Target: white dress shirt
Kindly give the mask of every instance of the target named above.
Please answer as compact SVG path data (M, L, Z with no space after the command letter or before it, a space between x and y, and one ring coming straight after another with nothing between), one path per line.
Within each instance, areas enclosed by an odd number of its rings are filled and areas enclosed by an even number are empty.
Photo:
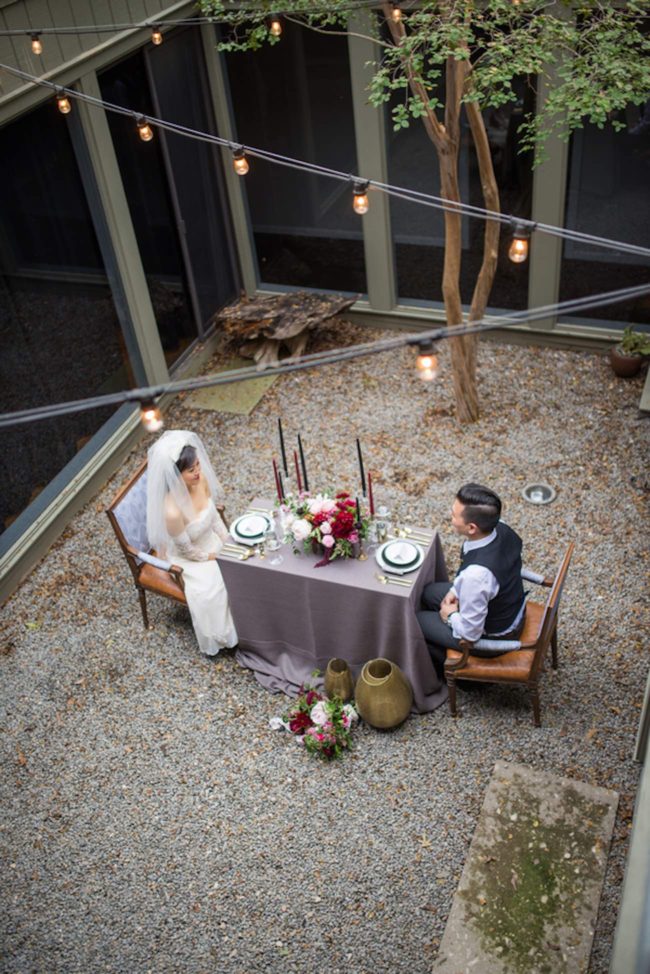
M453 634L458 639L465 639L472 642L476 641L484 634L485 624L489 602L498 594L500 587L495 576L487 567L471 564L456 576L451 590L458 598L459 610L452 615L449 620ZM497 537L494 529L487 537L474 541L466 540L463 545L463 553L487 546ZM525 599L515 620L509 628L499 633L490 633L489 636L499 636L516 629L522 618L525 610Z

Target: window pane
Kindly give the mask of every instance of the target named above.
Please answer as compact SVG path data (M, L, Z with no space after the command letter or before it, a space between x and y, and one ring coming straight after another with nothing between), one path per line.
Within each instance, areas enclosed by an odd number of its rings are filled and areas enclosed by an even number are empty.
M140 138L133 118L107 111L107 117L120 170L162 344L168 365L172 364L197 336L197 327L192 312L176 224L165 171L159 132L155 130L153 140L145 144ZM154 114L142 52L140 51L98 76L103 100L146 114Z
M285 22L281 42L254 52L228 54L226 59L238 139L245 143L348 173L355 173L357 166L347 43L344 37L327 37ZM252 159L245 180L262 282L365 293L367 289L361 218L353 212L350 184Z
M49 103L0 129L0 369L0 412L7 412L99 394L134 384L65 118ZM0 430L0 532L4 531L114 412L111 408Z
M643 112L631 107L626 114L627 130L616 133L611 128L600 130L594 126L586 126L572 135L565 217L565 225L570 229L648 247L648 228L650 224L650 194L648 190L648 166L650 158L650 101ZM650 263L642 258L567 240L564 245L560 295L562 301L582 296L647 283ZM650 300L646 296L582 313L590 320L630 323L648 323L650 316Z
M397 267L398 293L401 300L415 299L442 302L442 281L444 254L444 222L443 211L391 198L391 213ZM517 84L517 102L483 112L503 212L526 218L531 217L532 177L529 155L518 155L518 128L524 116L534 105L534 95L522 79ZM387 119L389 181L395 185L441 197L438 161L434 147L420 121L414 119L408 128L394 133L389 112ZM497 271L489 302L490 308L519 309L527 307L528 291L527 265L517 267L508 260L507 253L511 238L506 228L502 228ZM461 294L463 303L469 306L482 259L484 220L463 218L462 238ZM463 112L461 116L461 147L459 161L459 181L462 202L484 207L480 177L469 125Z
M221 150L209 144L167 132L165 136L196 296L201 325L206 325L218 309L229 303L237 296L238 290L227 205L222 187ZM195 27L165 35L164 43L148 52L161 118L196 130L214 132L214 126L206 104L208 90L199 30Z

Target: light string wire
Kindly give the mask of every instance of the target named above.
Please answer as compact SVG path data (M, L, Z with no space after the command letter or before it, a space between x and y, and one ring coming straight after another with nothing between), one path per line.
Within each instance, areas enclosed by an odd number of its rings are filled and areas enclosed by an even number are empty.
M423 342L474 335L513 324L539 320L557 314L580 311L603 306L650 293L650 283L636 286L520 311L513 314L453 327L445 326L373 342L287 359L278 365L261 370L252 366L211 375L173 381L155 386L146 387L8 413L0 414L0 429L106 406L152 401L164 395L217 386L264 376L274 376L384 353L411 345L418 346Z
M136 119L143 119L149 124L171 133L220 146L231 150L242 149L247 155L278 165L341 181L367 183L369 188L409 202L484 220L497 221L503 224L524 226L529 229L589 245L650 258L650 249L625 242L537 222L477 206L370 179L363 176L343 172L320 165L226 139L208 132L204 132L120 106L70 88L63 87L49 80L37 77L19 69L0 63L0 68L21 79L49 89L59 95L64 94L82 102L119 114Z

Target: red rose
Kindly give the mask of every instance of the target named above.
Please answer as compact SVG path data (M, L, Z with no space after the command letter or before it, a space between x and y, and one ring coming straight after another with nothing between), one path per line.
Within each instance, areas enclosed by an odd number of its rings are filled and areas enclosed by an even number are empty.
M298 712L290 719L289 724L290 731L295 734L299 734L303 733L309 727L313 725L310 716L304 712Z
M306 695L306 701L307 705L311 707L315 703L322 699L318 692L314 690L310 690Z
M335 499L346 498L350 497L349 492L345 491L341 491L335 494Z

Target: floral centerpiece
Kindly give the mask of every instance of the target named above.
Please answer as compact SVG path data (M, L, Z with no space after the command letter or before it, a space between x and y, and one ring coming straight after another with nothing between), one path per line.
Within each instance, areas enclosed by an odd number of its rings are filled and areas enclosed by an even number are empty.
M358 715L353 705L349 703L343 704L339 697L328 699L311 687L300 687L301 692L292 709L280 717L271 718L270 725L273 729L288 729L310 754L329 760L341 757L344 751L351 748L351 729L358 720Z
M323 565L337 558L349 558L357 556L359 541L367 536L370 522L368 514L361 511L356 500L346 491L338 491L333 496L327 492L312 495L306 492L286 496L284 506L285 524L296 551L301 545L305 552L322 551L324 556L319 565Z

